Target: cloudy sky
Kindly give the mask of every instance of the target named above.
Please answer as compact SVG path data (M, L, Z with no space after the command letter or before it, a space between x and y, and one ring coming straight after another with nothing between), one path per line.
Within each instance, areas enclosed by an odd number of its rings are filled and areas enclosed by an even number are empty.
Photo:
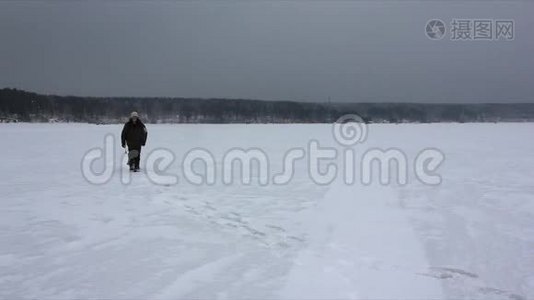
M383 101L436 102L534 102L534 1L520 0L461 1L419 0L218 0L183 1L87 0L40 0L26 1L0 0L0 87L14 87L49 94L97 96L156 96L244 98L311 101L362 102ZM455 19L514 19L514 41L451 41L450 23ZM448 26L443 40L430 40L424 33L428 19L442 19Z

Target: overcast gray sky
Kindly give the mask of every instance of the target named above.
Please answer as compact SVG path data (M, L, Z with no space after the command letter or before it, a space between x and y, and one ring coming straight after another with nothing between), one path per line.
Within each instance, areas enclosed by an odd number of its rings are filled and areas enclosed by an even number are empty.
M14 87L49 94L96 96L155 96L244 98L311 101L361 102L386 101L433 102L534 102L534 1L522 0L500 1L412 1L408 0L344 1L335 0L243 1L101 1L95 0L77 1L12 1L0 0L0 87ZM437 18L449 23L454 18L485 19L515 19L515 39L511 41L450 41L450 23L444 40L429 40L424 33L427 20Z

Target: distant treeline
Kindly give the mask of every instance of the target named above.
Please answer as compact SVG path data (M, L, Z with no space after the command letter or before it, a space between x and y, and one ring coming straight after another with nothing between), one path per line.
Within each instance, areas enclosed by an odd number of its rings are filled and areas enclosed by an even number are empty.
M534 103L512 104L426 104L404 103L315 103L284 101L266 101L243 99L207 99L185 98L107 98L85 97L42 95L15 89L0 89L0 121L39 122L68 122L113 123L124 122L130 111L138 111L144 122L151 123L331 123L344 114L354 113L360 115L366 122L377 123L394 123L415 122L419 123L436 122L515 122L534 121Z

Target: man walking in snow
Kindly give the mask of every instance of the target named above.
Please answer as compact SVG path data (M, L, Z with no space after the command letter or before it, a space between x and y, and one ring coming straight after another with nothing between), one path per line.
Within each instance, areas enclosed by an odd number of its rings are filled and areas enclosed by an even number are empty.
M130 118L128 122L126 122L123 128L121 136L122 147L124 148L128 145L128 163L130 170L135 172L139 171L139 167L141 147L145 145L147 137L147 130L145 126L139 118L138 113L134 111L130 114Z

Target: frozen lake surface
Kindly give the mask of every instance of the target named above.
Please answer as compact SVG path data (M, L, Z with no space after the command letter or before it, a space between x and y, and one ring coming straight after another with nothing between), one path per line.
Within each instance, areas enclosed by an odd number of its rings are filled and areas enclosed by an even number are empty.
M328 185L319 185L310 180L305 160L296 162L293 179L285 185L259 185L256 176L249 186L237 182L227 185L218 180L214 185L194 185L181 178L176 185L159 185L152 182L145 172L133 174L129 184L121 183L122 148L114 148L117 159L112 178L103 185L90 184L81 174L81 160L87 151L95 147L103 147L106 134L120 135L122 125L52 124L0 124L2 138L0 184L0 298L70 299L75 298L135 299L244 298L322 299L326 298L495 299L533 299L534 292L534 124L434 124L370 125L367 142L355 146L357 157L372 148L397 148L405 153L410 163L407 185L347 184L338 179ZM281 171L285 152L293 147L305 147L312 138L322 145L344 149L333 140L330 125L149 125L148 145L143 150L143 161L152 150L163 147L175 153L176 160L167 171L180 176L184 154L194 148L209 149L219 167L225 152L236 147L261 149L268 155L273 173ZM412 162L419 151L431 146L445 153L445 160L437 171L443 182L436 186L421 184L413 173Z

